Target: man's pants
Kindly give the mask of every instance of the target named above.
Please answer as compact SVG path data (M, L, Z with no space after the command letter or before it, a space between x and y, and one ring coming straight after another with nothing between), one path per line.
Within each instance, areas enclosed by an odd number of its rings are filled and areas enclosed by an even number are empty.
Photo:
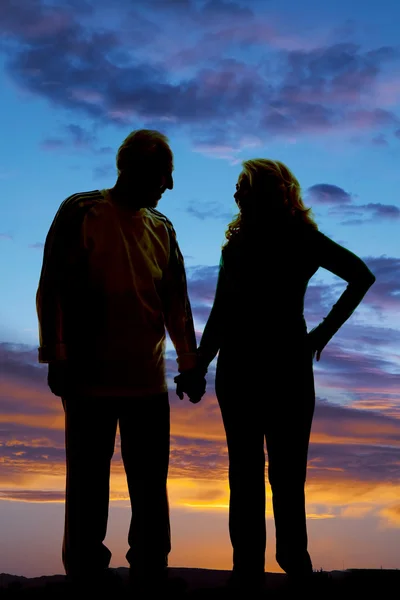
M263 366L247 366L235 355L220 352L217 365L216 390L226 434L229 456L230 509L229 516L229 528L233 551L233 570L239 573L257 576L264 572L266 543L265 500L265 461L264 442L267 448L269 482L271 486L276 534L276 560L285 573L304 575L312 571L311 559L308 553L305 502L305 486L309 440L315 403L315 396L311 354L307 349L298 351L292 360L286 360L283 351L274 365L266 359Z
M153 396L122 398L99 398L71 396L62 398L65 415L66 472L65 527L62 554L64 566L67 576L80 576L89 571L101 572L109 566L112 552L103 543L106 536L109 505L110 465L114 450L117 428L119 424L122 457L128 485L132 512L128 539L129 549L126 556L133 572L144 573L158 571L166 568L171 547L167 481L169 458L170 424L170 413L168 393Z

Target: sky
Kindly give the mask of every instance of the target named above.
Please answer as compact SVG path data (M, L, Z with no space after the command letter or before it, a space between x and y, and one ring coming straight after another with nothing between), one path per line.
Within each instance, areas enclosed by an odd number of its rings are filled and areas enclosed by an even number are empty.
M304 202L310 207L321 231L362 258L377 278L359 307L326 347L314 368L317 403L312 430L306 491L310 554L315 568L400 568L400 559L400 101L400 47L398 41L399 4L394 0L320 3L315 0L249 0L241 2L218 0L53 0L2 0L0 7L0 278L3 282L0 303L0 571L29 577L63 573L61 558L65 479L64 424L61 403L46 387L46 367L37 362L38 331L35 302L45 236L61 201L75 192L111 187L116 180L115 153L127 133L136 128L155 128L168 135L175 159L174 189L165 193L158 207L173 222L185 261L196 330L199 338L213 301L221 246L228 223L236 213L233 195L242 160L258 157L277 158L289 166L301 183ZM174 349L168 340L167 360L172 422L169 484L172 536L171 566L231 569L231 550L228 532L228 460L222 422L214 392L215 361L209 369L207 393L199 405L177 399L173 385L176 366ZM126 566L127 536L130 512L118 438L112 465L110 521L106 541L113 553L111 567ZM322 268L310 280L305 299L305 314L308 330L320 323L347 284ZM267 571L277 571L271 496L267 487Z

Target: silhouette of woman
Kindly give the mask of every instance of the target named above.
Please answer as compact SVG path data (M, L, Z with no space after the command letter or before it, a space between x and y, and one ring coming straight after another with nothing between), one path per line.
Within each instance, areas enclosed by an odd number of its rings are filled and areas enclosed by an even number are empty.
M199 345L198 352L205 370L218 353L215 388L225 430L229 456L229 480L230 490L229 529L233 552L232 584L246 588L263 586L266 540L265 505L265 440L268 458L268 476L271 487L276 535L276 559L281 568L296 580L312 574L312 564L308 550L305 502L305 488L308 448L315 402L313 358L319 359L324 346L351 315L375 280L375 276L360 258L319 231L311 215L312 210L304 205L298 180L284 164L275 160L255 159L243 162L243 169L239 176L234 197L240 212L226 230L226 241L222 248L218 280L214 302ZM325 319L308 334L303 311L307 284L321 266L348 282L348 286Z

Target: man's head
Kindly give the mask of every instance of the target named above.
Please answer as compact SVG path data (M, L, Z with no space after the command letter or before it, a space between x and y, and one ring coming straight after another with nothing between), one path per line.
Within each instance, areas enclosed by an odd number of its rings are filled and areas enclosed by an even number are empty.
M131 132L122 143L117 152L116 161L118 176L117 186L121 192L123 191L130 196L134 196L135 202L139 202L142 207L155 207L166 189L173 189L172 173L173 169L173 154L169 146L168 139L164 134L154 130L141 129Z

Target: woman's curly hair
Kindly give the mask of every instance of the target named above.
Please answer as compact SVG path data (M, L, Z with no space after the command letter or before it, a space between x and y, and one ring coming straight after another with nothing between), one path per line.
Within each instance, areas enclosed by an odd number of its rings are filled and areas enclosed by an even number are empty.
M284 223L302 223L314 229L319 229L312 215L312 209L305 206L302 199L300 183L286 165L279 161L261 158L242 161L243 170L241 178L248 190L248 194L243 198L239 204L240 211L229 225L225 233L225 246L232 241L236 241L242 238L248 229L250 236L255 234L254 225L264 224L267 216L271 223L271 227Z

